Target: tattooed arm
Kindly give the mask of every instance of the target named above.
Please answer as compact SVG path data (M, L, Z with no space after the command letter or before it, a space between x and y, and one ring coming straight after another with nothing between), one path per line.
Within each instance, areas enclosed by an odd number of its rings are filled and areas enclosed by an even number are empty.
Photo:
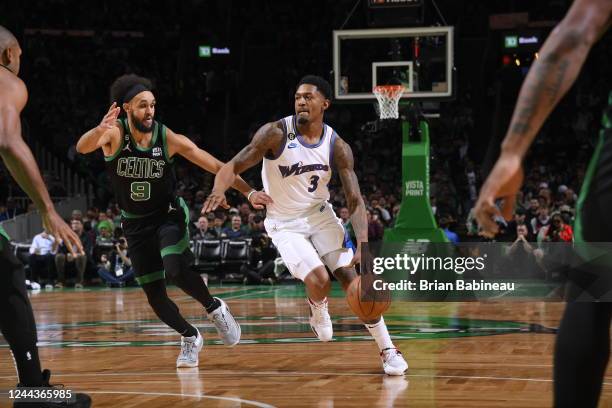
M609 27L612 10L612 2L608 0L576 0L563 20L552 32L539 52L539 57L532 66L522 86L509 128L502 145L502 153L516 154L522 159L525 155L527 150L546 119L557 104L573 84L592 46Z
M256 132L250 144L241 150L237 155L220 168L216 175L213 189L203 206L202 213L213 211L217 208L220 203L224 202L224 195L226 190L230 187L237 175L254 166L262 160L267 153L272 154L278 150L283 140L284 135L279 122L265 124ZM263 192L256 192L247 196L251 204L256 202L261 205L272 203L272 199Z
M513 116L507 133L502 145L501 155L482 187L475 209L475 214L481 229L481 235L492 237L499 231L494 217L501 216L508 220L512 217L516 195L523 181L522 161L529 147L546 119L552 110L573 84L592 46L609 27L612 10L612 0L576 0L563 20L553 31L541 49L539 59L533 64L521 89ZM501 209L497 208L494 201L499 198L503 198Z
M351 224L354 230L357 241L357 250L351 264L351 266L360 261L361 251L361 244L368 241L368 227L365 204L362 197L358 181L354 169L354 160L352 151L349 145L338 136L334 143L334 147L333 160L335 164L341 180L351 219Z

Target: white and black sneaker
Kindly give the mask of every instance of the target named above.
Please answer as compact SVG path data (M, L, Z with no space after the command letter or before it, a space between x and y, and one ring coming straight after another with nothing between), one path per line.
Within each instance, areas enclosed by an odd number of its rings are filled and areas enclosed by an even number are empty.
M181 338L181 350L177 359L176 365L178 368L185 367L197 367L199 364L199 353L203 347L203 338L197 329L196 330L197 334L194 336Z
M380 354L384 370L387 375L396 376L400 376L404 374L408 368L408 364L404 358L399 350L395 348L388 348L383 350Z
M328 312L328 303L327 298L318 304L314 304L310 299L307 299L310 309L310 318L309 320L312 330L319 340L325 342L331 341L333 336L333 328L330 316Z
M231 313L226 303L222 299L216 298L220 302L220 306L208 314L208 318L215 327L224 345L231 347L239 343L241 336L241 328Z

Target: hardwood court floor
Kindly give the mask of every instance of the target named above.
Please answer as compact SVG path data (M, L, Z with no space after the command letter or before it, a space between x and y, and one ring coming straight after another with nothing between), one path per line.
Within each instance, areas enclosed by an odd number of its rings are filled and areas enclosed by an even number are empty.
M351 316L340 290L335 285L330 306L335 331L333 343L321 343L315 340L308 325L308 310L301 286L215 287L212 291L226 300L242 325L243 343L232 349L222 346L196 303L177 289L168 290L186 316L206 337L206 345L200 356L200 368L176 370L179 337L155 318L139 288L41 292L32 296L38 326L43 366L52 369L54 382L92 394L95 407L312 407L323 408L358 407L546 407L551 405L553 333L550 329L557 327L563 307L562 303L435 303L395 302L385 317L390 330L410 365L408 376L398 378L383 376L377 348L361 324ZM0 389L11 388L16 382L15 371L6 345L0 336ZM612 406L612 374L608 371L601 406ZM5 398L0 406L10 406Z

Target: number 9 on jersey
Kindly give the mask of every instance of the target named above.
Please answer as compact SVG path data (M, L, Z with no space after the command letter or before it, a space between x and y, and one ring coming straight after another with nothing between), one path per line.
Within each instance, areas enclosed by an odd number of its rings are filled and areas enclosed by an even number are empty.
M131 193L131 199L134 201L146 201L150 199L150 183L146 181L140 182L132 182L130 187Z

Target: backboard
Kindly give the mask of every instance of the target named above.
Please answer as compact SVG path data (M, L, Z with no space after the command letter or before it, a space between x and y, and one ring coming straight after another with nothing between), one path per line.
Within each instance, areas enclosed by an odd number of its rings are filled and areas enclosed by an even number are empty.
M451 97L453 93L453 27L419 27L411 28L341 30L333 32L334 96L338 101L376 101L372 89L378 85L402 84L407 88L401 98L434 100Z

